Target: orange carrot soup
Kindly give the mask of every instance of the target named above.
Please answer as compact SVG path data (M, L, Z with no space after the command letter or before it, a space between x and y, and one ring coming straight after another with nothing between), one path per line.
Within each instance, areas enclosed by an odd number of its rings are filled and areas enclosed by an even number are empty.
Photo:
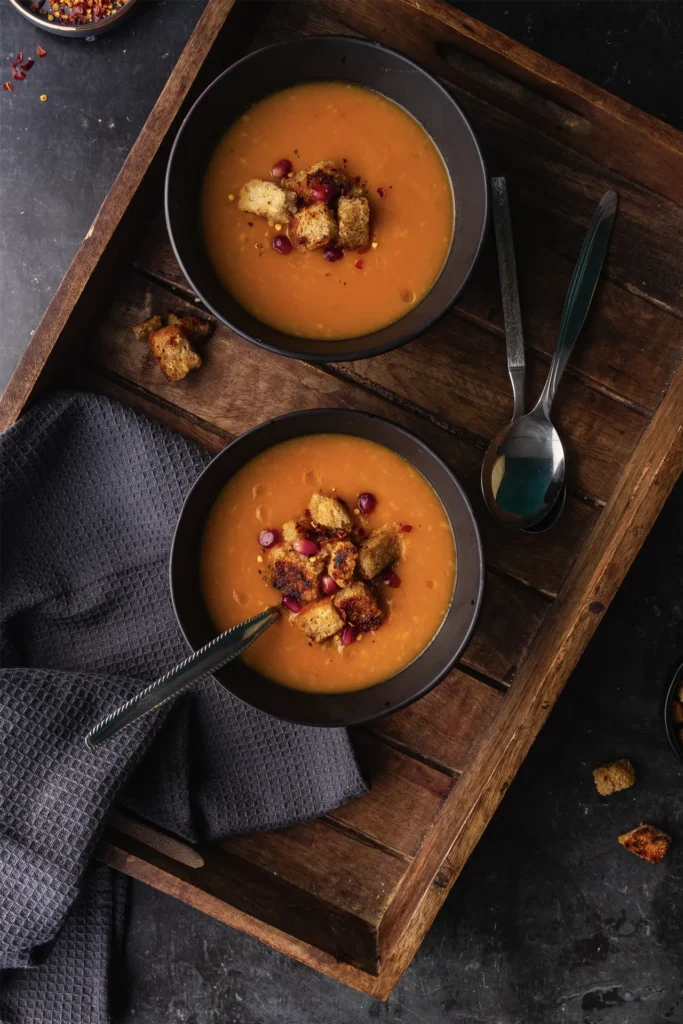
M319 339L344 339L371 333L405 316L432 288L447 258L454 230L454 200L447 168L433 141L417 121L401 107L372 90L340 82L316 82L291 87L260 100L232 125L216 148L205 175L201 198L201 223L207 251L220 280L237 301L259 320L290 335Z
M245 464L221 491L209 515L201 541L200 560L201 587L209 615L220 632L274 605L282 605L282 616L242 657L257 672L283 685L300 690L328 693L359 690L391 677L414 660L438 633L452 600L456 572L456 552L451 526L440 499L425 478L406 460L378 443L347 435L324 434L301 437L274 446Z

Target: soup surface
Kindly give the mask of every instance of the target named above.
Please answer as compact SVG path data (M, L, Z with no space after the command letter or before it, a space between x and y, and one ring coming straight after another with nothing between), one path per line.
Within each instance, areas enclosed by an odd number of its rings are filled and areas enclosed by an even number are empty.
M420 124L395 103L365 88L338 82L320 82L301 85L273 94L253 106L228 131L219 144L207 170L201 200L202 226L208 253L221 281L242 306L263 322L292 335L311 338L340 339L371 333L404 316L431 289L446 259L452 238L454 218L452 188L442 157ZM320 250L282 255L272 248L272 240L279 232L264 220L238 210L238 197L243 184L251 178L271 179L271 168L280 159L290 159L295 173L323 160L330 160L366 184L371 208L371 246L361 256L350 250L337 262L326 262Z
M202 538L200 560L201 585L209 614L221 632L279 602L279 596L268 580L268 553L259 548L258 533L300 515L315 491L333 491L353 510L359 494L370 491L377 497L377 508L367 516L355 517L370 531L391 521L413 526L404 536L404 554L397 567L402 586L395 588L378 583L386 617L380 628L341 650L333 640L316 645L293 625L294 617L287 612L242 656L245 662L270 679L296 689L321 692L338 692L362 689L394 675L417 657L437 633L451 602L455 580L456 560L452 530L443 506L430 484L411 464L382 445L349 435L322 434L294 439L272 447L246 464L224 487L211 510Z

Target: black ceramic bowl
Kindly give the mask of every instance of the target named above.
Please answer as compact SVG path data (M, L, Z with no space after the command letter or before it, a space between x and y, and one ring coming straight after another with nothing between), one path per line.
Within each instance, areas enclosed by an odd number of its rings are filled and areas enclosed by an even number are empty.
M340 433L363 437L385 445L411 462L431 484L443 503L453 528L457 555L457 569L453 600L442 626L430 645L410 665L388 680L364 690L332 695L316 694L289 689L263 677L238 660L214 675L226 688L243 701L277 717L308 725L346 726L371 720L400 708L428 692L451 669L470 637L479 609L483 586L483 563L481 545L473 515L462 488L446 464L416 436L385 419L358 412L328 409L295 413L273 419L243 435L216 456L196 482L185 501L175 533L170 560L170 585L176 617L191 648L196 650L218 635L203 604L199 578L199 548L204 525L217 495L234 473L253 457L278 442L314 433Z
M673 706L677 696L679 686L683 683L683 661L675 669L670 679L666 684L662 706L664 729L669 742L674 752L682 763L683 761L683 740L679 738L683 726L679 723L674 722L673 715Z
M473 267L483 239L487 217L487 178L478 145L466 118L449 93L430 74L403 55L367 40L339 36L305 37L268 46L247 56L220 75L197 100L183 123L174 144L167 169L165 196L166 220L175 255L191 287L217 318L247 339L281 354L317 361L358 359L387 351L412 340L437 320L457 298ZM249 107L267 95L297 83L323 80L343 80L373 89L402 106L424 126L442 154L452 182L456 210L454 239L441 275L425 298L402 319L370 335L339 341L303 339L283 333L256 320L233 299L216 276L201 238L198 204L203 177L213 151L227 128Z

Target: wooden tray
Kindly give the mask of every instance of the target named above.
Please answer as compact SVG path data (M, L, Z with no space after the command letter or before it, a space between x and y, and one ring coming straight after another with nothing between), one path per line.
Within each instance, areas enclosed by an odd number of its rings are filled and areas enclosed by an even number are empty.
M459 667L427 697L405 710L354 735L373 784L371 793L310 824L194 849L126 816L115 815L98 853L108 863L375 997L385 998L400 977L503 795L612 598L681 469L683 408L683 136L446 5L422 0L314 0L266 5L211 0L28 348L0 406L0 425L8 426L36 396L60 385L87 387L125 401L215 451L268 415L321 405L373 410L412 428L445 456L467 487L482 526L487 556L487 587L480 623ZM538 391L547 369L566 286L596 199L609 187L620 194L620 207L607 264L586 328L560 387L554 413L570 457L570 494L559 527L536 537L504 531L483 513L477 474L487 441L511 413L496 266L491 241L456 309L425 336L399 351L361 362L316 367L268 354L219 327L208 347L206 365L179 385L167 384L128 328L155 309L194 303L172 255L159 214L162 176L170 142L191 96L236 57L274 38L333 31L362 34L394 46L422 62L447 84L472 120L491 172L509 176L532 391Z

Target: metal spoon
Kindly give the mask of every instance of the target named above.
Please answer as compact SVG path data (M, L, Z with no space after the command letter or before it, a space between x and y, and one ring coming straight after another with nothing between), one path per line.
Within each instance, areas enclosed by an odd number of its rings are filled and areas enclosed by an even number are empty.
M506 178L499 177L491 179L492 210L500 279L505 331L507 362L513 393L513 421L524 414L525 357L512 228ZM564 507L566 492L566 485L551 510L534 526L528 528L527 532L543 532L555 524Z
M550 408L560 379L589 309L605 256L617 207L617 194L610 190L600 200L584 241L569 287L558 333L557 343L544 389L532 412L511 421L493 439L487 451L482 468L482 489L490 512L509 525L523 529L531 527L540 522L552 509L560 495L565 482L566 465L562 443L550 419Z
M92 748L117 734L122 729L150 711L159 707L188 688L191 684L207 674L217 671L246 650L256 640L281 616L279 608L273 607L221 634L105 717L86 734L85 745Z

